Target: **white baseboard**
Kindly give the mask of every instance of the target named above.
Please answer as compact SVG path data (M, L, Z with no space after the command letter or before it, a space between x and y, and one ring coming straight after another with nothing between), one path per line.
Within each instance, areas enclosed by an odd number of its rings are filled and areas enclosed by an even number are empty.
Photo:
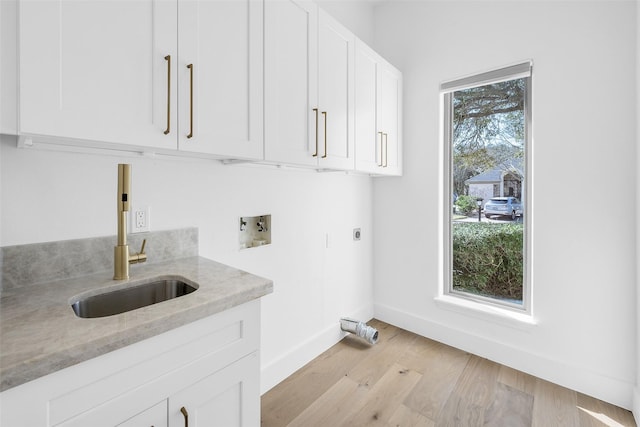
M339 319L336 319L335 322L314 334L307 339L283 354L278 358L261 367L261 394L265 393L298 370L342 339L347 334L341 331ZM369 321L373 316L373 308L371 304L360 309L350 313L345 313L344 317L349 317L363 321Z
M374 304L374 317L379 320L460 349L571 389L613 404L629 410L633 407L637 420L639 413L640 400L637 387L634 400L634 384L614 379L582 368L578 366L569 365L564 362L550 359L544 356L498 342L419 317L382 304Z

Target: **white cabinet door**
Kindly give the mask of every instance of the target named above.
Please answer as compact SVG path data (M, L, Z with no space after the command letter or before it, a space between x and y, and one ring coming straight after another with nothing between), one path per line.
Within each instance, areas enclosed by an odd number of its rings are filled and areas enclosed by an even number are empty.
M325 168L335 168L347 170L352 170L354 165L354 52L355 36L325 12L320 9L319 14L319 38L318 107L320 112L319 123L319 166Z
M169 78L175 71L165 57L177 58L176 0L148 0L126 1L100 0L91 1L69 0L53 1L24 1L19 3L19 95L20 99L19 132L23 134L41 135L172 149L177 147L175 134L164 134L169 124L175 126L175 85L169 86Z
M361 41L357 39L356 48L356 94L356 129L355 133L356 153L356 170L381 175L401 175L402 145L401 124L402 74Z
M307 0L286 0L278 1L268 0L265 5L265 160L289 164L314 166L318 164L316 148L316 113L313 109L317 107L317 41L318 7L314 2Z
M381 157L382 165L385 174L394 175L402 175L402 146L401 119L402 108L401 104L402 100L402 77L400 72L389 64L383 61L378 64L378 92L377 100L378 122L378 132L382 132L383 140Z
M383 135L377 131L376 105L377 101L377 65L380 57L361 41L357 39L355 55L355 106L356 110L355 131L355 152L356 170L364 172L379 173L382 168L382 155Z
M180 113L179 150L219 155L224 157L263 159L263 0L179 0L179 52L178 71L180 99L178 108Z
M179 427L187 425L194 427L212 427L216 426L225 427L251 427L260 425L259 372L258 352L254 352L225 368L174 395L169 398L169 426L174 427Z
M316 167L324 169L352 170L354 166L354 35L310 1L304 0L287 0L283 1L267 1L265 15L266 24L265 33L265 161Z

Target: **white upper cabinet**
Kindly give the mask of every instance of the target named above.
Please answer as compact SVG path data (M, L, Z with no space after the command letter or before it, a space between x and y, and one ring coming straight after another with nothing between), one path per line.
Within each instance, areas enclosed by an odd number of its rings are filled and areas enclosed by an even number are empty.
M318 7L314 2L307 0L290 0L276 1L268 0L265 6L265 160L298 165L317 166L317 157L313 156L315 148L315 115L313 110L317 105L317 73Z
M319 124L321 129L317 149L321 167L350 170L354 168L354 92L354 68L355 36L325 12L320 9L319 18L319 39L318 108L320 112Z
M382 147L381 137L377 130L377 111L376 107L377 101L377 66L380 56L359 40L356 45L356 56L355 60L356 76L355 96L356 114L355 132L356 146L356 170L364 172L377 173L382 166L381 155Z
M354 52L355 36L310 1L296 0L266 1L265 22L265 161L310 166L326 169L352 170L354 166L354 103Z
M402 175L402 135L401 131L402 111L401 107L402 99L402 74L362 42L358 40L356 46L356 137L356 170L381 175Z
M384 60L378 63L377 113L378 133L382 132L384 139L384 143L382 146L382 166L384 174L393 175L402 175L402 74L395 68Z
M256 161L331 170L358 171L375 174L393 175L402 173L401 112L402 77L400 73L311 0L26 0L17 2L18 42L18 91L9 93L9 103L17 103L17 126L4 122L2 127L37 142Z
M19 120L18 129L21 134L41 135L175 149L176 139L164 134L168 122L174 122L176 86L169 84L169 74L173 72L164 56L175 57L177 46L175 2L144 0L132 1L33 1L19 2Z
M101 146L115 144L175 151L177 149L229 158L263 159L263 0L102 0L92 1L66 0L20 1L20 99L19 132L24 135L39 135L82 140Z
M178 5L179 54L178 65L179 91L180 95L178 109L180 118L179 131L179 150L250 159L263 159L263 0L179 0Z

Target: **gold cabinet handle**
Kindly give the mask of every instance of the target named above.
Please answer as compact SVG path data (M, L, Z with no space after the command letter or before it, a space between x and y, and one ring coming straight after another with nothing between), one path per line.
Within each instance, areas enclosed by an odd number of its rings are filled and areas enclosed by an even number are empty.
M164 133L166 135L170 133L170 124L171 112L170 114L171 96L171 57L172 56L168 55L163 58L167 61L167 127Z
M327 158L327 112L325 111L321 113L324 117L324 155L321 157L323 158Z
M384 163L383 167L385 168L388 167L388 134L386 133L384 133Z
M376 159L377 166L382 167L383 167L383 137L384 133L382 132L378 132L378 133L380 136L380 158L379 164L377 160ZM376 151L376 158L377 156L377 149ZM377 143L377 138L376 140L376 145Z
M314 108L313 110L315 113L315 152L312 157L317 157L318 155L318 130L319 126L318 119L318 108Z
M185 407L181 407L181 409L180 410L184 417L185 425L185 427L188 427L188 413Z
M190 131L188 135L187 134L187 138L192 138L193 136L193 77L194 69L193 64L188 64L187 67L190 71L190 126Z

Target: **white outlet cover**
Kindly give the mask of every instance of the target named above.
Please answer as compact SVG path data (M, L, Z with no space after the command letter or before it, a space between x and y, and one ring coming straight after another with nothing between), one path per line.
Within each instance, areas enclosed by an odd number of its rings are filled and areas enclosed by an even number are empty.
M137 233L146 232L150 231L150 206L137 206L130 209L129 224L129 233Z

